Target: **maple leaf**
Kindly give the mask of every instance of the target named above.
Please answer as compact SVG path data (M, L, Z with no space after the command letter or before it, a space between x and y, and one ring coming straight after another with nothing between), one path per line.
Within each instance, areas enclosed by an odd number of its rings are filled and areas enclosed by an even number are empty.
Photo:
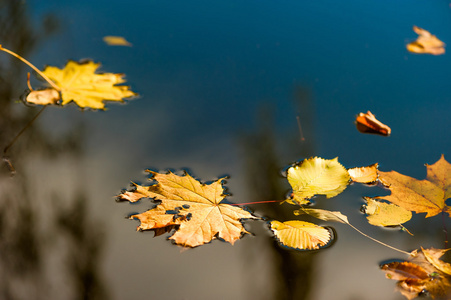
M448 249L434 249L436 248L425 249L421 248L421 251L415 250L410 253L411 257L410 261L397 261L384 264L380 267L386 274L387 278L398 281L397 285L402 295L411 300L426 292L433 298L449 295L451 286L450 279L450 265L439 259Z
M95 109L104 109L104 101L121 101L125 98L136 96L127 86L117 85L126 82L123 78L123 74L105 73L101 74L95 73L101 64L90 61L83 63L78 63L70 60L63 69L51 66L47 66L42 73L49 78L58 87L61 94L62 101L61 105L65 105L73 101L79 106L83 108L87 107ZM44 103L47 104L54 104L52 103Z
M387 172L383 172L379 171L379 180L385 186L390 189L391 194L387 196L382 196L374 197L374 199L384 199L415 213L427 213L426 217L432 217L442 212L446 212L451 215L451 208L446 205L445 201L451 197L451 165L445 159L443 154L440 159L432 165L426 165L427 169L427 175L425 180L419 180L399 173L395 171Z
M306 159L299 164L291 167L287 170L287 178L293 190L293 194L291 199L287 200L287 202L300 205L309 203L307 199L312 197L317 194L326 195L327 198L334 197L343 191L348 185L350 178L348 171L338 162L338 158L336 158L329 160L317 157Z
M312 223L296 220L281 222L274 220L271 223L271 229L281 244L291 248L302 250L309 250L318 249L328 244L331 239L331 235L328 229Z
M147 170L157 183L149 186L141 186L135 184L136 190L122 193L118 198L132 202L135 202L143 198L151 198L162 203L145 213L129 216L141 220L138 230L151 230L179 226L170 238L177 244L186 247L195 247L207 243L216 238L220 238L232 244L241 237L242 233L248 233L244 228L241 222L242 219L258 219L255 216L239 207L221 202L224 200L222 178L210 184L203 184L189 175L181 176L172 173L162 174Z
M413 25L413 30L419 35L416 41L412 42L407 45L407 50L414 53L418 53L422 54L423 53L436 55L440 55L446 53L444 48L445 44L434 35L433 35L428 31Z

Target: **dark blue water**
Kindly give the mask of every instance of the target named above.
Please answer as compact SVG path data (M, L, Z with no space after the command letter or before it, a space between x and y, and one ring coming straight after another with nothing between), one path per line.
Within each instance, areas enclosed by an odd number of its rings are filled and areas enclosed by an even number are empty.
M32 276L5 268L2 277L10 276L24 282L45 299L78 298L83 290L94 299L403 299L378 268L379 262L393 258L406 259L401 254L374 243L342 224L326 223L337 228L338 240L331 248L313 254L297 253L276 248L264 222L248 222L248 229L254 233L232 246L216 241L208 245L182 252L163 237L152 238L152 233L135 233L137 222L124 218L130 213L141 212L151 207L149 202L133 205L115 202L114 197L132 181L145 183L144 169L187 169L204 182L230 174L227 186L234 202L282 199L289 188L286 180L276 176L286 165L309 156L336 158L347 167L363 166L378 162L382 171L394 170L421 179L426 175L425 163L433 164L443 154L450 161L451 61L448 53L440 56L409 54L404 46L417 38L411 26L423 27L451 45L451 9L448 1L286 1L132 1L29 1L14 3L24 13L32 31L41 36L36 44L24 48L24 55L39 68L49 65L63 67L67 60L91 59L102 64L102 72L125 73L128 85L141 96L122 105L108 103L106 112L81 111L75 106L47 109L35 125L40 135L16 152L18 175L12 181L5 177L1 183L6 192L15 184L26 190L32 208L39 265ZM352 223L373 236L407 251L421 247L443 247L440 216L426 221L422 215L414 218L408 227L424 231L413 237L398 231L387 231L368 225L359 211L363 195L375 196L387 192L379 188L353 185L337 198L326 200L319 197L318 206L346 213ZM360 134L354 127L355 115L368 110L393 129L390 137ZM256 213L283 221L296 218L288 206L283 212L269 205L251 207ZM18 289L16 280L3 285L3 293L14 300L31 296ZM101 39L107 35L124 36L133 47L109 47ZM13 103L27 86L23 76L13 82L17 87L8 99ZM43 146L72 136L75 142L49 151ZM44 37L41 21L49 14L54 22L54 30ZM24 114L31 110L16 102L13 113ZM9 40L0 41L3 47L20 52ZM22 127L12 125L5 141ZM301 122L305 141L301 141L296 116ZM7 20L19 17L1 14ZM84 224L83 230L70 224Z

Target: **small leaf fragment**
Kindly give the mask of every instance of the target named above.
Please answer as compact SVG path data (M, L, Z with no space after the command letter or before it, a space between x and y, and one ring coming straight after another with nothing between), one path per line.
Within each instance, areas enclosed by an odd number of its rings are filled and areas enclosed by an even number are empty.
M348 171L338 162L338 158L336 158L329 160L317 157L306 159L301 163L289 168L287 172L287 178L293 190L293 194L292 201L298 204L303 204L307 203L306 199L310 198L317 194L326 195L327 199L333 197L341 193L348 185L350 178Z
M329 230L323 227L307 222L294 220L292 221L281 222L274 220L271 223L271 229L280 242L282 244L288 247L301 250L309 250L318 249L328 244L331 239L331 235Z
M133 45L124 38L125 37L117 36L107 36L103 37L103 40L107 45L112 46L131 46Z
M365 207L365 212L368 216L367 217L368 221L371 225L378 226L396 226L404 223L408 221L413 217L411 211L405 209L397 205L381 202L368 197L364 197L367 203Z
M379 134L379 135L388 136L391 134L391 128L384 124L378 120L376 118L370 111L367 111L367 113L360 113L356 118L356 126L358 131L362 133Z
M38 105L53 105L57 104L60 100L61 99L60 94L59 92L52 88L45 88L47 89L35 90L30 92L26 97L26 102Z
M425 54L440 55L445 53L445 47L444 49L445 44L434 35L433 35L428 31L424 29L420 28L416 26L413 26L413 30L419 35L416 41L412 42L407 45L407 49L409 52L421 54Z
M377 181L378 177L378 163L377 163L364 167L359 167L348 169L348 171L352 181L362 183L372 183Z

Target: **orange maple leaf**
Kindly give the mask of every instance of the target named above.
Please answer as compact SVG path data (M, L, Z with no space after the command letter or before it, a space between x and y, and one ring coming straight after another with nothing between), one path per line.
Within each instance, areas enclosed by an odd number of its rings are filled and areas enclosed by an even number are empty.
M207 243L216 238L220 238L232 244L241 237L242 233L248 233L241 224L241 219L257 219L252 214L239 207L223 203L224 196L222 183L223 179L219 179L211 184L203 184L189 175L181 176L172 173L162 174L148 170L156 184L149 186L136 185L136 190L123 193L119 195L120 199L136 202L143 198L151 198L157 201L162 201L156 207L144 213L130 216L131 219L137 219L141 220L138 230L151 230L179 226L170 238L177 244L186 247L195 247Z
M378 196L373 199L384 199L400 206L408 210L418 213L427 213L426 217L432 217L442 212L446 212L451 215L451 208L445 204L446 200L451 197L451 165L445 159L443 154L440 159L432 165L426 165L427 169L427 176L425 180L419 180L399 173L395 171L387 172L383 172L379 171L379 180L385 186L390 189L391 194L387 196Z

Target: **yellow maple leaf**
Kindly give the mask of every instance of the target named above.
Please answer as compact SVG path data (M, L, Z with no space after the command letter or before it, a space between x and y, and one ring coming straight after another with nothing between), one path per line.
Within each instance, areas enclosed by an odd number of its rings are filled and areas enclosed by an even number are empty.
M287 171L287 178L293 190L293 197L287 202L298 204L305 204L309 202L307 199L312 197L317 194L326 195L327 198L334 197L343 191L348 185L350 178L348 171L338 162L338 158L336 158L329 160L317 157L306 159L301 163L289 168Z
M148 171L157 183L149 186L136 185L136 191L122 193L118 198L134 202L145 197L162 202L154 208L144 213L131 216L141 221L138 230L149 230L171 226L178 225L179 227L170 238L177 244L186 247L195 247L207 243L216 238L220 238L232 244L241 237L242 233L247 233L241 222L242 219L257 219L252 214L239 207L221 202L224 200L222 178L210 184L203 184L189 175L181 176L172 173L164 174Z
M445 47L444 49L445 44L434 35L433 35L428 31L424 29L420 28L416 26L413 26L413 30L419 35L416 41L412 42L407 45L407 50L414 53L418 53L423 54L423 53L435 55L440 55L445 53Z
M440 159L432 165L427 165L427 176L425 180L419 180L399 173L395 171L387 172L383 172L379 171L379 179L383 185L390 189L391 194L387 196L382 196L376 197L373 199L384 199L415 213L427 213L426 217L431 217L443 212L451 213L451 208L446 205L445 201L451 197L451 165L445 159L443 154Z
M318 249L328 244L331 239L331 235L328 229L312 223L296 220L281 222L274 220L271 223L271 229L281 244L291 248L302 250L309 250Z
M42 73L52 80L60 90L62 101L61 105L65 105L73 101L79 106L83 108L104 109L104 101L121 101L125 98L136 96L127 86L117 85L125 82L122 74L107 73L99 74L95 72L101 64L90 61L83 63L69 61L63 69L51 66L47 66Z

